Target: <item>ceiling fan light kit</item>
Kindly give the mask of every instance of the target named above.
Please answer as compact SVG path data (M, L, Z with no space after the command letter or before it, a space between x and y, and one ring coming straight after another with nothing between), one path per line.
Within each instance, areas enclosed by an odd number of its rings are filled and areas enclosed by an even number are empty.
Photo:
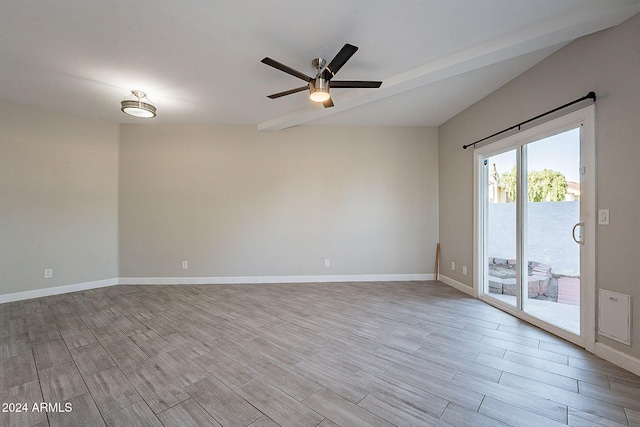
M314 102L321 103L326 101L330 99L329 86L329 82L320 76L319 76L313 81L309 82L310 99Z
M132 90L130 95L121 101L121 111L132 116L142 118L152 118L156 116L156 108L152 102L147 98L144 92L136 90Z
M265 57L261 62L275 68L301 79L307 82L308 85L269 95L268 98L274 99L309 89L309 97L313 102L322 103L325 108L334 106L330 93L330 87L339 88L380 88L382 81L331 81L340 69L351 57L358 49L355 45L345 44L331 62L327 66L325 60L321 58L315 58L311 63L316 70L316 74L315 78L307 75L301 72L268 57Z

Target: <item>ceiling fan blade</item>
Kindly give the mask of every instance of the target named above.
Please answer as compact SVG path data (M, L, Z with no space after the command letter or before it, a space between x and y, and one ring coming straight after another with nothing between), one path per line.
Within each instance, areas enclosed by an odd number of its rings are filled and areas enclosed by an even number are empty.
M326 101L325 101L322 103L325 109L326 108L333 107L334 105L332 98L330 98Z
M268 57L265 57L261 62L284 72L299 78L308 82L314 79L313 78L305 74L290 67Z
M273 99L274 99L288 95L299 92L310 89L309 88L308 84L304 86L300 87L293 89L292 89L278 93L272 94L273 95L268 95L268 98Z
M326 67L323 73L323 77L327 80L331 80L340 69L355 53L358 49L358 47L346 43L343 47L333 59Z
M330 86L332 88L379 88L383 81L354 81L356 80L350 81L344 80L342 81L331 81Z

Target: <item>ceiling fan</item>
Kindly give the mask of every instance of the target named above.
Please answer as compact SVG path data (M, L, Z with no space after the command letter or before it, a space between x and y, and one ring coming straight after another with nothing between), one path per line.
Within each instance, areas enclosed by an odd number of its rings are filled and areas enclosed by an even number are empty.
M310 99L315 102L322 103L325 108L333 107L334 105L329 92L330 88L379 88L383 81L332 80L337 73L359 48L350 44L345 44L343 47L327 66L325 59L319 58L313 59L312 64L316 70L316 74L315 78L307 75L290 67L268 57L265 57L261 62L306 81L307 85L274 94L268 96L268 98L273 99L299 92L309 89L310 95Z

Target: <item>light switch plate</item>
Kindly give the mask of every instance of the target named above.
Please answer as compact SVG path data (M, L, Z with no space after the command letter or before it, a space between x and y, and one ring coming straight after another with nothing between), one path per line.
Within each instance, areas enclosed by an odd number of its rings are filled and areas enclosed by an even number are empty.
M599 209L598 212L598 224L601 225L608 225L609 223L609 209Z

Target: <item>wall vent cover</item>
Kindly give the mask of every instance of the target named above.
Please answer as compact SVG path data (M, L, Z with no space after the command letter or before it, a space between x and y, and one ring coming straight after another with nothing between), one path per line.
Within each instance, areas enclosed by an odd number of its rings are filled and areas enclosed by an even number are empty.
M603 289L599 289L599 303L598 334L623 343L627 345L631 345L630 333L631 323L631 296Z

